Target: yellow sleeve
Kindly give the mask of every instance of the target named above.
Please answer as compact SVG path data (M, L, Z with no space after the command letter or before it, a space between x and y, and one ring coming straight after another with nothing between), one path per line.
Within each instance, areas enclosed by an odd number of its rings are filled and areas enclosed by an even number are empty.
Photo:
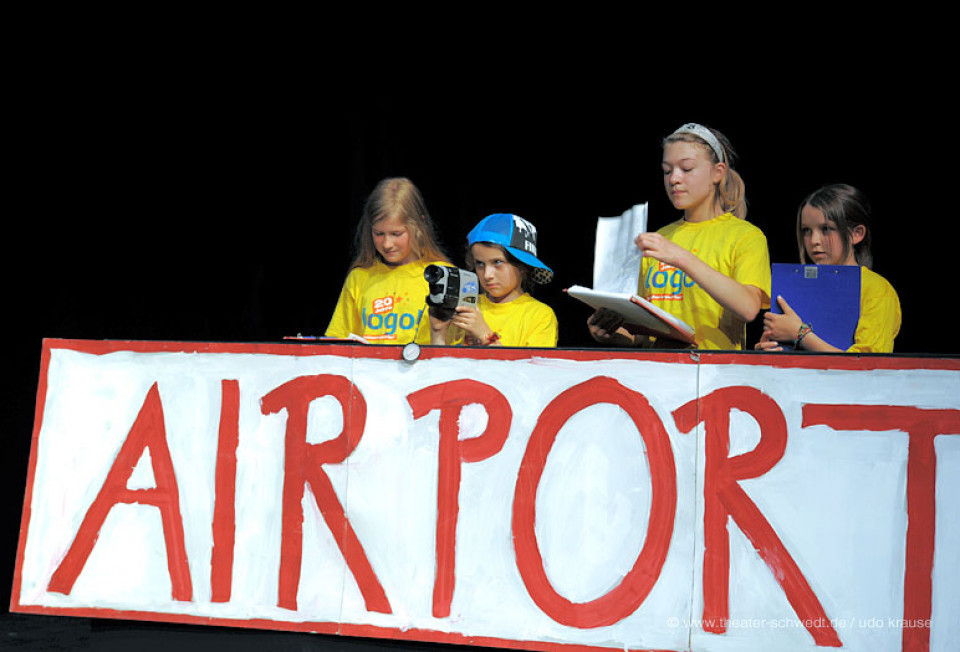
M551 348L557 346L558 340L558 324L554 311L544 304L540 304L544 307L531 315L531 322L525 330L523 341L519 346Z
M767 239L760 229L752 229L750 233L738 243L737 262L733 274L733 278L742 284L757 287L762 291L762 309L770 309L771 281L771 267Z
M527 295L517 301L518 310L502 321L501 343L506 346L538 347L549 348L557 346L558 338L558 323L554 311L547 305Z
M357 296L359 289L358 278L360 270L355 268L348 275L342 289L332 317L325 333L326 337L345 338L352 333L362 334L363 330Z
M846 351L851 352L876 353L889 353L893 351L895 338L898 334L901 323L901 310L898 296L892 286L883 278L867 269L862 269L861 314L854 337L854 345Z

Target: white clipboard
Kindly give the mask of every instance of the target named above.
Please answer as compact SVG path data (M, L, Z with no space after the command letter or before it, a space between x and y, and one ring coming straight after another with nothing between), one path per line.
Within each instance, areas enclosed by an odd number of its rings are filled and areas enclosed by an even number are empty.
M606 308L617 313L628 323L651 335L677 340L695 345L694 330L690 325L667 313L648 301L634 294L601 291L575 285L566 290L567 294L596 309Z

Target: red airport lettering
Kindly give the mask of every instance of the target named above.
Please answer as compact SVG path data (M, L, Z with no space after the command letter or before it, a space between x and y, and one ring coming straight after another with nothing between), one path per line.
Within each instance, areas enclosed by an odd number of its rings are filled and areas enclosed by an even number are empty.
M527 443L514 490L512 524L518 569L528 594L545 614L562 624L580 629L610 626L635 612L660 577L672 537L677 503L676 467L666 428L644 395L602 375L564 390L543 409ZM644 546L629 573L606 594L585 603L574 603L558 593L547 578L534 529L537 487L558 432L571 417L591 405L616 404L630 417L642 438L651 475L652 501ZM789 430L782 411L773 398L750 386L723 387L672 411L678 432L687 434L702 422L705 431L703 621L717 623L706 630L721 635L729 616L729 520L733 520L752 543L818 646L841 647L840 639L817 596L767 518L739 485L739 481L762 476L776 466L784 454ZM355 580L369 612L392 613L389 601L323 465L343 463L359 445L365 427L367 404L359 388L344 376L326 374L294 378L266 394L260 402L263 414L286 413L278 606L296 611L302 554L303 498L308 483L319 510ZM158 386L154 384L62 561L52 574L47 590L68 595L88 559L108 512L118 503L140 503L158 508L161 517L174 601L193 601L176 475L167 445L163 409ZM433 616L448 617L455 587L455 556L461 465L488 459L502 450L511 426L513 408L497 388L471 380L455 380L423 388L406 396L415 420L439 409L439 467ZM836 430L900 431L908 436L906 566L904 582L904 621L931 619L935 513L935 436L960 433L960 410L928 410L907 406L804 404L800 427L826 426ZM211 568L211 600L230 602L235 523L234 504L239 420L239 388L236 380L223 380L216 467ZM343 410L343 430L331 441L311 445L306 439L309 403L323 396L334 396ZM730 458L730 412L735 409L749 414L760 425L760 441L753 450ZM457 420L462 406L480 402L489 414L485 431L476 437L460 441ZM150 449L155 488L128 490L127 483L145 449ZM904 650L928 646L929 628L903 628Z
M541 609L558 622L575 627L590 628L610 625L626 617L640 606L659 577L672 537L677 496L675 463L667 434L661 421L644 397L608 377L596 377L562 392L544 409L528 443L518 476L514 499L513 526L518 568L529 593ZM606 594L587 603L573 603L557 593L551 585L545 571L534 532L537 488L550 450L561 427L576 413L588 407L602 403L612 403L621 407L632 419L644 441L652 482L652 503L645 543L634 565L620 583Z
M779 406L767 395L751 387L730 387L717 390L700 400L692 401L673 412L679 431L687 432L703 421L705 428L703 622L712 624L706 631L721 633L726 631L725 622L729 620L729 538L726 522L732 518L751 542L778 582L800 620L818 625L806 625L817 645L839 647L840 640L812 589L771 525L740 486L738 481L761 476L775 466L783 456L787 440L787 425ZM752 451L729 458L729 415L734 408L747 412L760 426L760 442Z
M436 572L433 603L433 616L441 618L449 617L455 582L456 529L459 512L459 493L462 462L476 462L490 457L500 451L508 435L512 418L512 411L506 398L494 387L471 380L460 380L438 385L434 385L410 394L407 399L413 410L413 417L417 419L436 409L440 410L438 494L436 540ZM474 403L481 403L489 416L484 434L460 441L458 420L461 408Z
M366 403L362 395L349 379L335 375L302 376L288 382L266 395L261 401L263 413L270 414L285 410L287 414L282 514L282 535L279 587L279 606L295 611L301 567L303 513L302 504L306 482L310 485L320 511L358 585L368 611L392 613L387 597L349 521L323 465L340 463L347 459L360 442L366 418ZM332 395L342 404L344 429L336 439L319 444L306 443L308 408L313 399Z
M113 506L119 503L152 505L159 510L162 521L172 588L172 599L178 601L191 601L193 594L183 534L183 529L176 476L167 444L163 411L158 387L155 383L148 392L143 405L100 490L84 517L72 544L51 578L48 587L49 591L69 594L95 544L102 526ZM155 488L130 490L126 484L147 447L150 451L155 481Z

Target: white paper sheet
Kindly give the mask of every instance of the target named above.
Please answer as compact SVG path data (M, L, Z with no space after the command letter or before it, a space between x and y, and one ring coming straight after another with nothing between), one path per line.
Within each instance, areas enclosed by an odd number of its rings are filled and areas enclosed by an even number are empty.
M595 246L593 289L600 291L635 294L638 288L641 254L634 241L639 234L646 231L648 203L643 203L634 206L617 217L598 217Z

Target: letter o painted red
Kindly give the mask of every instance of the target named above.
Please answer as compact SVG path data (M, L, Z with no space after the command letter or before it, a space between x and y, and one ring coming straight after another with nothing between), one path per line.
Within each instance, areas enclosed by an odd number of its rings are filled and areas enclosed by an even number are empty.
M579 628L592 628L612 625L633 613L643 602L659 578L672 537L677 501L676 469L669 438L661 420L643 395L626 387L610 377L597 377L563 391L544 409L531 435L519 470L515 492L512 524L518 569L529 594L542 611L558 623ZM590 406L603 403L615 404L622 408L635 424L644 442L651 476L652 498L646 538L635 564L619 584L602 596L587 602L575 603L560 595L552 586L546 574L535 531L536 499L537 490L550 451L562 426L576 413Z

